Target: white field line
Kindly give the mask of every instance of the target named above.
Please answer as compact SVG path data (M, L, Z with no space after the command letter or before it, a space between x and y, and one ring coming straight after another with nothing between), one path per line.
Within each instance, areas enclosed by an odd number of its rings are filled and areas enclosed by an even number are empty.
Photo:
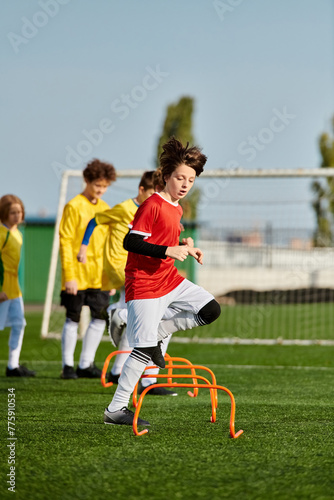
M292 345L307 346L311 345L334 346L334 340L318 339L309 340L297 339L284 339L280 338L272 339L260 339L256 338L252 339L241 339L237 337L214 338L186 337L172 337L170 342L184 344L192 343L196 344L231 345ZM50 332L46 338L47 339L53 339L60 340L62 334ZM101 340L105 342L110 342L109 336L104 335ZM82 337L78 336L78 340L82 340Z
M315 345L334 346L334 340L326 340L316 339L312 340L292 339L284 339L280 338L272 339L260 339L256 338L252 339L241 339L236 337L230 338L231 337L225 338L203 338L195 337L191 338L187 337L172 337L171 342L178 343L186 344L191 343L203 344L224 345L295 345L304 346Z
M267 365L242 365L220 364L210 364L206 363L204 366L211 368L241 369L247 369L245 370L254 369L259 369L268 370L272 369L277 370L289 369L294 370L317 371L318 370L325 371L329 371L334 370L334 367L322 367L302 366L280 365L273 365L275 366ZM57 361L29 360L29 363L36 364L43 364L47 365L52 364L58 364L61 368L61 361ZM0 360L0 363L7 363L7 360ZM187 368L186 364L184 368Z
M320 370L325 371L330 370L334 370L334 367L318 367L306 366L274 365L275 366L267 365L241 365L221 364L207 364L204 366L211 368L216 368L239 369L270 369L281 370L285 369L300 370Z

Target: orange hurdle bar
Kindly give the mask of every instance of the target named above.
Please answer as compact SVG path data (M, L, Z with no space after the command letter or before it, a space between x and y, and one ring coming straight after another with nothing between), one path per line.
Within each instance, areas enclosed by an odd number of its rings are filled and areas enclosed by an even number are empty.
M120 353L127 353L129 354L133 351L129 350L117 350L110 353L107 357L104 363L101 375L101 383L104 388L109 387L113 385L113 382L106 382L106 375L110 361L113 357ZM169 363L169 365L172 365L173 360L178 361L182 361L190 366L192 364L188 359L184 358L175 358L166 353L165 358ZM199 389L195 388L194 393L188 390L188 395L192 397L196 397ZM196 374L195 370L190 370L194 376L194 384L196 381ZM168 369L169 374L172 374L172 366L169 366ZM168 381L172 384L172 379L168 376ZM154 367L155 368L155 364L154 366L146 367L146 369Z
M174 361L180 361L190 365L192 364L188 359L180 357L172 357L166 353L165 357L166 361L170 362L171 365L173 362ZM195 387L194 392L188 391L188 395L191 397L196 397L198 394L198 388L196 388ZM168 373L171 374L172 374L172 367L169 367L168 369ZM170 377L166 380L170 383L172 383L172 379ZM195 375L195 371L192 370L191 374ZM194 383L196 383L196 381L194 378Z
M197 385L197 388L205 388L210 389L210 394L212 395L212 390L216 390L219 389L225 391L230 396L231 402L230 427L230 436L234 439L238 438L243 432L243 430L239 430L236 434L235 431L235 402L234 397L231 391L225 387L215 384L210 384L205 378L201 376L197 376L198 379L208 382L209 385L199 384L176 383L172 384L168 383L156 384L151 385L144 389L139 399L137 407L135 413L133 423L133 430L135 435L138 436L148 433L147 428L140 432L139 433L137 425L139 414L144 397L149 390L156 387L169 387L173 388L178 387L193 388ZM211 422L215 422L215 415L216 411L212 396L211 396L212 410ZM192 378L192 375L179 374L181 375L173 375L173 378ZM159 378L167 377L165 375L155 375Z
M113 382L106 382L105 378L106 376L106 374L111 358L116 355L120 353L129 353L129 354L133 351L131 350L122 351L124 350L118 350L110 353L107 357L104 363L101 375L101 383L103 387L109 387L113 385Z
M190 369L193 380L194 385L198 384L197 383L197 377L195 369L200 369L209 372L212 378L212 384L214 385L217 383L216 378L212 370L202 365L194 365L189 362L189 364L181 365L177 365L169 364L165 366L168 370L168 375L159 375L158 379L159 378L167 378L167 382L173 385L172 379L173 377L173 373L171 373L170 369ZM138 389L139 381L138 381L133 392L132 400L132 404L136 409L137 405ZM219 407L218 406L218 400L217 391L214 391L214 400L215 408ZM141 378L150 378L157 377L157 375L145 374L145 371ZM196 388L196 394L188 390L188 395L192 397L196 397L198 393L198 388ZM177 360L181 359L182 361L186 358L175 358L169 357L168 362L171 360ZM144 369L147 370L153 367L149 366ZM177 381L173 384L176 385Z

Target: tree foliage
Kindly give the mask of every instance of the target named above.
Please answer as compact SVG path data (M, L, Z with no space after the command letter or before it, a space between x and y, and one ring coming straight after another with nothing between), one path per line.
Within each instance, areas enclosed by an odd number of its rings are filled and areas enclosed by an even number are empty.
M312 183L312 189L315 195L312 205L316 216L317 226L314 235L314 245L318 247L323 247L332 246L334 242L334 178L330 177L323 182L317 180ZM332 125L332 133L322 133L319 139L319 147L322 159L321 168L334 167L334 118L333 116Z
M173 136L177 139L184 145L186 145L188 141L191 146L194 145L194 139L192 129L192 125L194 105L193 97L185 96L180 98L178 102L170 104L167 108L165 122L164 120L163 130L158 142L157 148L156 165L158 168L159 164L159 159L162 152L162 145L168 141ZM183 209L183 218L186 220L195 220L197 217L197 208L200 197L200 190L194 187L186 198L180 201L180 203Z

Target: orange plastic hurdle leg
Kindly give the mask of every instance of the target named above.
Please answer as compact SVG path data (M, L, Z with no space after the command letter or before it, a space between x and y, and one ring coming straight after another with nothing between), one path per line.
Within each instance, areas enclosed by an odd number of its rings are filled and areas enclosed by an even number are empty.
M133 351L129 350L116 350L118 351L114 351L108 355L104 363L104 364L101 375L101 383L103 387L109 387L113 385L113 382L106 382L105 378L106 376L106 374L111 358L118 354L123 353L129 353L129 354Z
M210 418L211 422L216 422L216 414L215 393L215 389L210 388L210 394L212 413ZM145 395L148 391L154 387L159 386L172 387L174 386L181 387L181 384L177 382L170 384L168 382L161 384L153 384L145 388L142 393ZM192 375L182 374L173 374L172 377L175 378L192 378ZM196 377L203 381L208 385L201 385L201 387L209 387L212 385L205 377L201 376ZM166 374L157 374L156 377L159 378L166 378ZM140 435L148 432L147 430L137 434ZM140 396L139 402L144 399ZM139 401L136 406L138 409ZM196 383L192 385L199 385ZM190 384L189 387L193 387ZM146 376L149 377L149 375Z
M176 384L179 387L193 388L194 384L181 383L173 384L165 383L160 384L155 384L145 388L140 396L137 407L135 413L133 423L133 430L135 435L139 436L145 434L149 430L145 429L139 433L137 425L139 414L144 397L149 390L155 387L175 387ZM238 438L243 432L243 430L239 430L238 432L235 432L235 401L232 392L228 389L222 386L214 384L205 385L203 384L196 384L198 388L206 388L211 390L213 389L217 390L217 389L225 391L230 397L231 403L230 426L230 436L234 439ZM191 375L179 375L181 376L174 375L174 377L181 378L191 378ZM204 377L198 376L198 378L205 381ZM214 421L212 417L210 421Z

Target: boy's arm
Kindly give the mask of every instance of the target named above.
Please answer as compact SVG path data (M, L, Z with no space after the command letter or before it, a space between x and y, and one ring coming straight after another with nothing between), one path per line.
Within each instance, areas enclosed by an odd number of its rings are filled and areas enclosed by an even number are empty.
M135 233L131 233L129 232L124 239L123 245L125 249L134 253L157 258L164 259L168 257L178 260L182 262L190 255L194 257L198 262L202 264L203 254L201 250L197 248L192 248L186 245L171 247L149 243L143 240L145 236Z
M73 207L67 205L65 207L59 230L60 248L60 254L66 292L72 294L76 295L77 289L77 277L75 271L75 263L73 257L73 243L75 239L78 223L78 215Z
M108 224L108 225L122 221L122 216L124 216L124 210L121 204L115 206L111 209L101 212L96 213L94 218L90 220L86 228L82 242L77 258L78 262L85 264L87 260L87 247L94 230L97 225Z
M129 233L125 237L123 243L123 247L128 251L139 254L152 257L163 259L167 258L166 252L167 246L158 245L149 243L143 240L145 236L135 233Z
M78 262L85 264L87 260L87 247L89 243L90 238L93 233L94 230L97 225L95 218L94 218L89 221L89 222L86 228L80 249L78 255L77 253L77 258Z

